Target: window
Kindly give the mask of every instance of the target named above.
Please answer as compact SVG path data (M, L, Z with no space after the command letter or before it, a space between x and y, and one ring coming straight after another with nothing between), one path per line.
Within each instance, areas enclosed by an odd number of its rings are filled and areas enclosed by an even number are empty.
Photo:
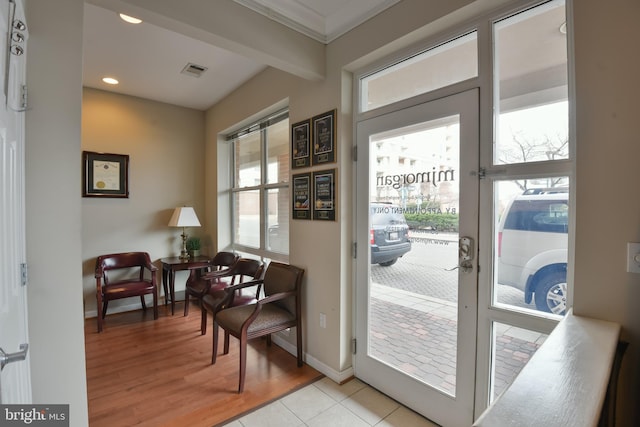
M233 145L234 169L231 210L234 231L232 236L234 249L244 253L272 259L286 260L289 248L289 130L288 111L281 111L249 126L227 138Z
M398 63L364 77L360 80L361 90L360 112L364 112L418 95L478 76L477 33L471 32L406 59Z

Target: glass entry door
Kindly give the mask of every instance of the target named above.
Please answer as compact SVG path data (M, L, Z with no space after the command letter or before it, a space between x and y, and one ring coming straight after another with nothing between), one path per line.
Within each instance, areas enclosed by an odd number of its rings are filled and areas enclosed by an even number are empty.
M357 128L358 160L357 164L356 225L357 256L356 285L356 351L354 366L357 377L439 424L449 426L468 426L472 424L475 380L477 302L478 171L479 141L478 90L472 90L359 122Z

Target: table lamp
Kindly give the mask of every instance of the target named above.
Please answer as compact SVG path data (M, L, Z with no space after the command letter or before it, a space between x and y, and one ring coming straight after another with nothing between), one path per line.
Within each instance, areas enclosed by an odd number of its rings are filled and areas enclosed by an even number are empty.
M179 258L182 260L187 260L190 258L186 248L187 235L186 234L185 227L199 227L201 225L193 208L184 206L184 207L176 207L169 222L168 226L173 227L182 227L182 250Z

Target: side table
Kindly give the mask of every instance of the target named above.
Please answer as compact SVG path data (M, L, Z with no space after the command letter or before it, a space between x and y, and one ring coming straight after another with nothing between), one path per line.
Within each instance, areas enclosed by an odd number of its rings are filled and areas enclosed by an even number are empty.
M211 258L204 256L199 256L185 260L178 257L163 258L160 260L162 264L162 280L165 297L165 306L167 303L167 298L169 297L171 301L171 313L173 316L175 309L175 271L193 270L197 270L206 268L210 266Z

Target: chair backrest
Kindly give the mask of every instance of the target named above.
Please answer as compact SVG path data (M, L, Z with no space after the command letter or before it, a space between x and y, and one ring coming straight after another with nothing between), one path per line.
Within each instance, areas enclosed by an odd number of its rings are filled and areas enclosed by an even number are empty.
M239 283L243 283L245 280L245 278L256 279L261 275L262 269L262 263L258 260L246 258L239 258L232 268L231 274L233 275L232 281L232 285L236 283L236 278L239 278Z
M144 279L144 267L152 265L149 254L145 252L129 252L125 253L119 253L103 255L96 258L96 277L101 276L104 278L104 284L105 286L109 284L107 272L111 270L128 269L139 267L139 280Z
M263 284L263 290L266 297L277 293L286 292L295 292L296 296L273 302L277 305L295 315L297 315L300 308L300 291L304 269L295 266L272 261L268 266L264 275Z
M222 269L224 267L229 267L235 264L239 257L235 254L231 252L223 251L219 252L212 258L211 263L212 270L214 271Z

